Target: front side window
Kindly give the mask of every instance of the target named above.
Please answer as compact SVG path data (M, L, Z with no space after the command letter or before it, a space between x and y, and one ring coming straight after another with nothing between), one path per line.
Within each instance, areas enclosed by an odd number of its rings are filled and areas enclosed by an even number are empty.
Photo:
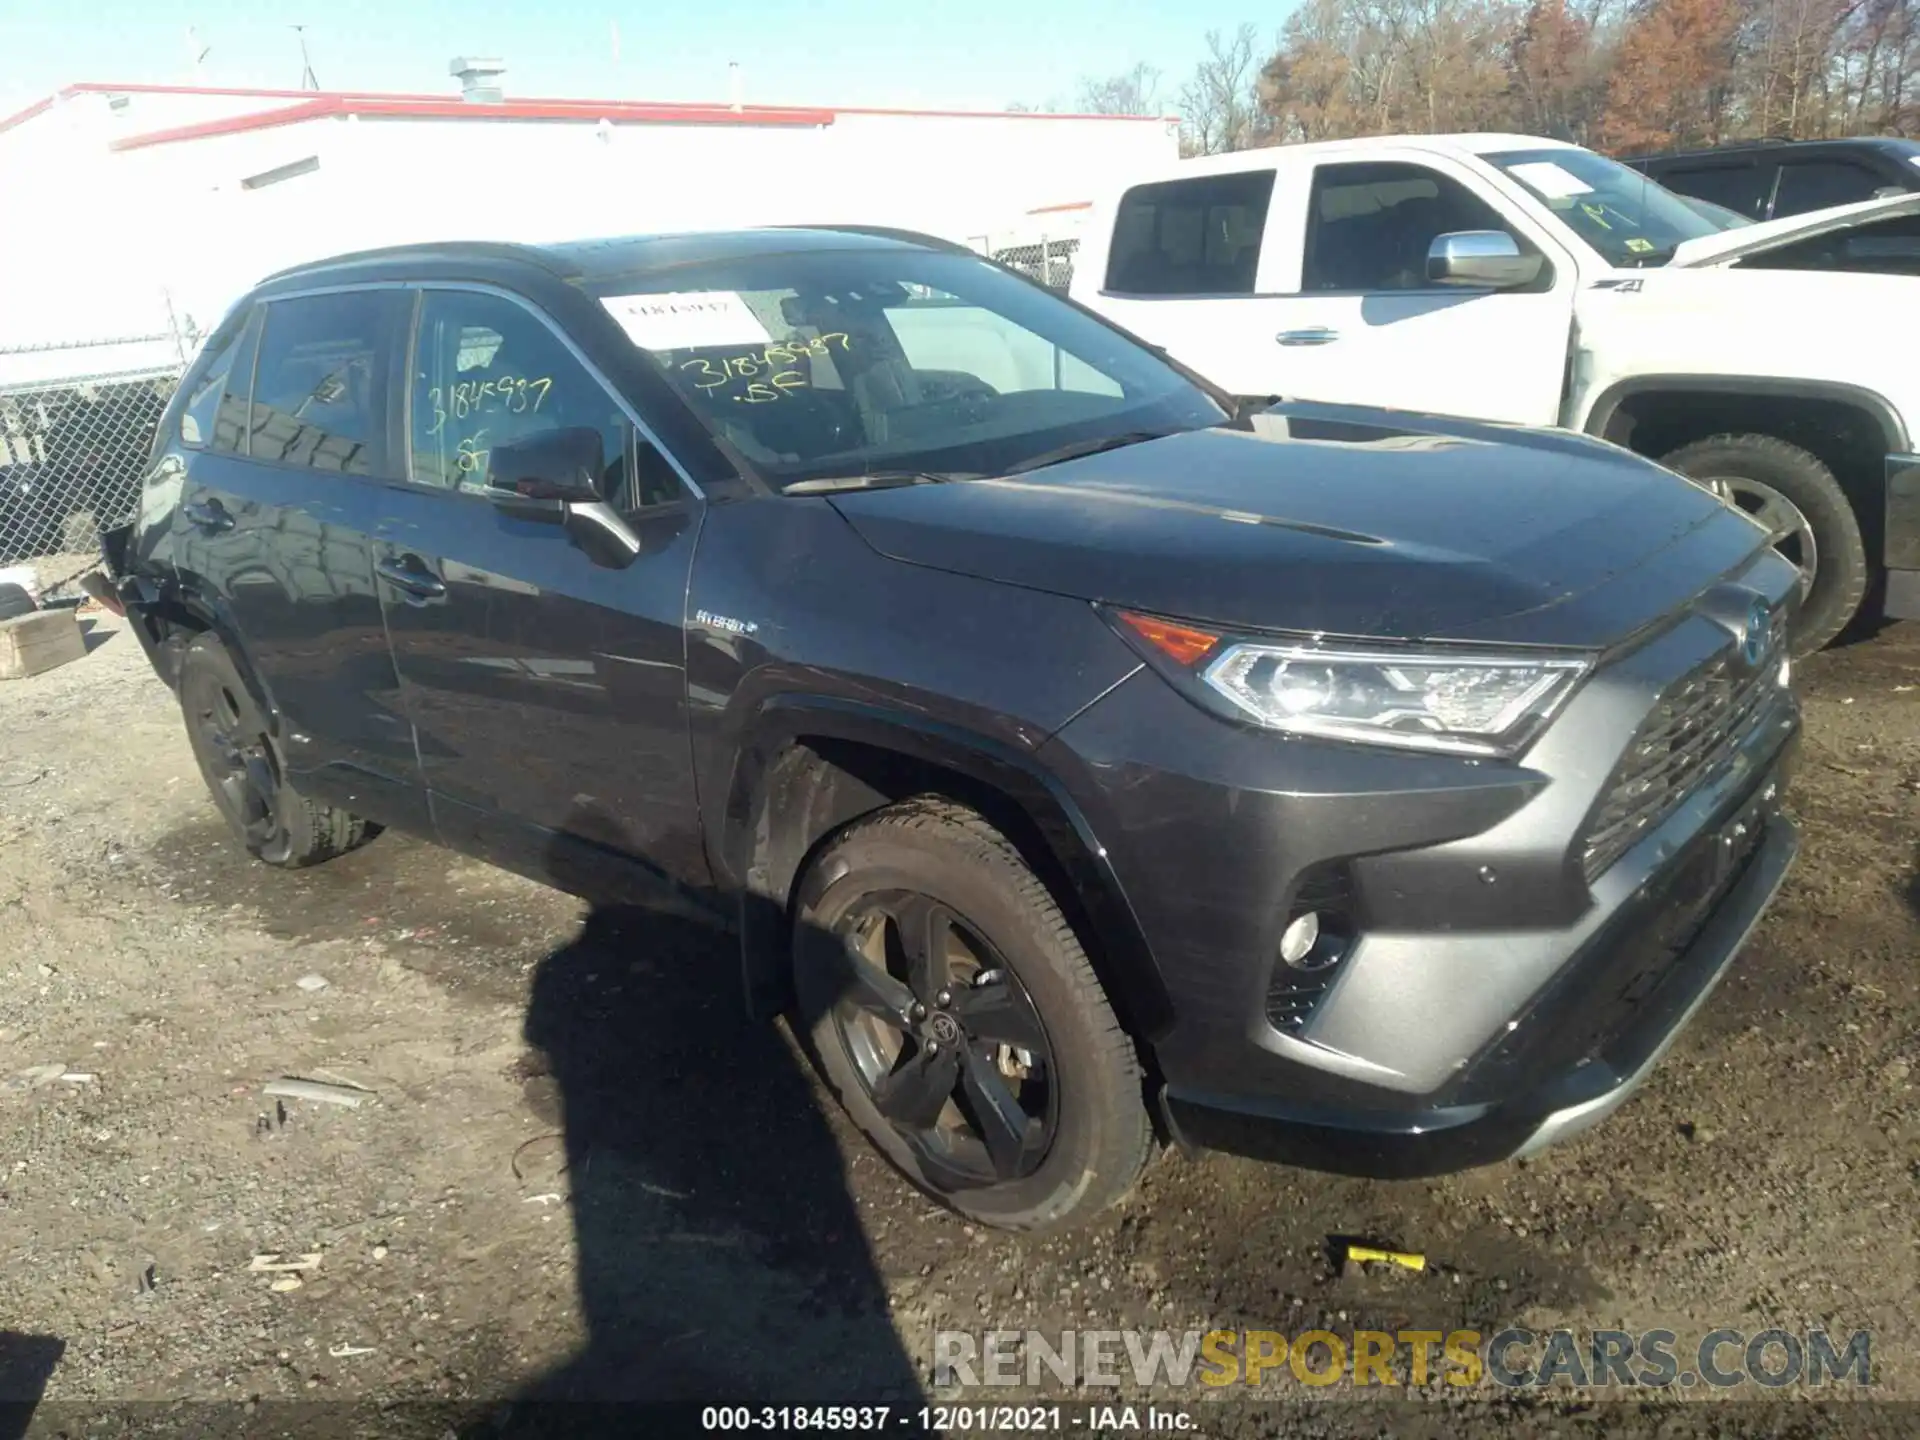
M1320 165L1314 175L1303 263L1303 291L1375 292L1428 289L1427 260L1432 243L1440 235L1463 231L1513 231L1493 208L1454 179L1418 165L1399 163ZM1533 249L1522 237L1514 236L1524 251Z
M1873 199L1883 182L1875 173L1863 167L1845 161L1814 160L1790 162L1782 167L1774 211L1775 219Z
M431 289L423 297L412 372L410 479L431 488L478 494L488 489L492 448L554 429L585 429L601 436L601 493L620 509L630 511L683 498L679 482L663 455L635 431L622 408L543 319L515 301L479 292Z
M1765 219L1778 168L1770 163L1763 165L1731 165L1665 172L1661 181L1678 194L1711 202L1751 220Z
M389 477L392 473L386 440L388 364L404 305L397 291L365 291L275 301L268 304L253 384L249 453L252 459L367 477Z
M1185 429L1219 423L1224 413L1206 393L1142 346L1052 295L971 255L866 245L729 259L603 282L597 291L606 309L725 448L772 486L901 470L970 477L1004 472L1058 447L1140 432Z
M1529 191L1564 226L1614 267L1636 268L1666 264L1680 243L1720 232L1725 228L1646 175L1592 152L1571 147L1491 153L1482 157Z
M1105 287L1119 294L1150 296L1247 295L1254 291L1260 251L1275 174L1267 169L1141 185L1127 191L1117 209Z

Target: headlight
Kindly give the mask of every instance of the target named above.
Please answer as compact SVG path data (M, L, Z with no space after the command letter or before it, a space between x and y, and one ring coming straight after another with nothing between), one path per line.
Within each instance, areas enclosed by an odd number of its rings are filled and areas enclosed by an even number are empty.
M1195 698L1218 697L1239 718L1286 733L1457 754L1501 756L1515 754L1535 736L1591 666L1590 658L1560 654L1474 652L1440 648L1239 640L1183 624L1118 612L1125 633L1150 647L1162 669L1205 690Z

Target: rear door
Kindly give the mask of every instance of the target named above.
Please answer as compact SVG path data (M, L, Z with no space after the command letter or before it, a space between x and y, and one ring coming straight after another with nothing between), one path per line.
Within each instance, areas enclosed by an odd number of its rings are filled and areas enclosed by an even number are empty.
M1260 396L1277 392L1269 302L1262 293L1259 272L1263 240L1278 176L1272 164L1141 185L1126 191L1115 211L1097 307L1102 313L1235 395Z
M1276 196L1261 276L1274 297L1262 302L1262 342L1269 350L1274 390L1291 398L1383 405L1412 410L1538 425L1557 424L1569 353L1576 271L1571 255L1468 169L1443 156L1409 151L1404 158L1320 163L1302 172L1302 183ZM1431 285L1426 278L1427 249L1440 234L1470 230L1501 230L1546 261L1539 280L1525 289L1497 290Z
M396 290L362 289L274 299L257 306L233 348L211 368L182 418L183 471L172 536L176 568L217 614L224 636L261 685L279 720L280 761L295 788L383 822L418 829L430 828L410 724L395 708L398 686L374 584L372 540L386 483L399 475L398 419L390 402L406 332L407 296Z
M696 884L706 881L686 726L683 613L700 512L699 500L598 373L535 305L502 292L437 286L420 292L410 364L407 483L391 491L373 563L406 713L414 725L439 832L446 842L582 893L649 876ZM605 497L642 541L639 555L620 569L590 559L560 525L510 517L486 497L490 448L546 429L587 428L601 435Z

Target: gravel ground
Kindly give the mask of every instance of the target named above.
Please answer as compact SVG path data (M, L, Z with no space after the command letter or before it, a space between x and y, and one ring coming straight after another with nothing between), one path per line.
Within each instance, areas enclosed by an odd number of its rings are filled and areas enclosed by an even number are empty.
M197 1416L270 1414L281 1400L493 1402L517 1395L867 1404L1006 1399L1009 1392L934 1390L932 1331L1036 1330L1546 1327L1873 1331L1874 1397L1920 1402L1914 1089L1920 1044L1914 958L1920 950L1920 625L1896 628L1803 665L1809 724L1794 800L1805 837L1799 866L1747 954L1643 1093L1598 1132L1538 1158L1435 1181L1374 1184L1218 1158L1161 1160L1127 1205L1071 1236L1024 1242L976 1230L920 1201L828 1109L782 1033L739 1017L730 942L683 920L603 909L396 835L314 872L276 875L251 864L225 839L192 765L173 700L111 618L92 620L87 658L0 692L0 1401L45 1396L30 1433L64 1433L85 1402L249 1401ZM1524 1430L1649 1420L1665 1434L1763 1429L1760 1410L1663 1398L1654 1406L1489 1403L1431 1386L1448 1407L1365 1413L1366 1431ZM1299 1433L1293 1412L1126 1387L1118 1398L1189 1406L1207 1434ZM1328 1246L1345 1234L1425 1252L1425 1272L1339 1273ZM365 1088L353 1108L264 1095L283 1076ZM1852 1407L1851 1433L1904 1431L1920 1409ZM1823 1409L1800 1403L1764 1425L1795 1434ZM369 1433L398 1433L423 1411L381 1411ZM302 1270L258 1271L260 1257L320 1257Z

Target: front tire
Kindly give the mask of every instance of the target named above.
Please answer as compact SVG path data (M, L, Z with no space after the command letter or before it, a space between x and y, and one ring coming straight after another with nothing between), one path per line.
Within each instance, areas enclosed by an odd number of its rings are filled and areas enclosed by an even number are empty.
M1801 572L1802 602L1789 636L1789 647L1796 656L1811 654L1832 641L1855 616L1867 591L1870 569L1858 521L1847 496L1829 468L1812 453L1770 435L1721 434L1689 444L1664 456L1661 463L1699 482L1767 528L1775 549Z
M379 832L373 824L346 811L315 803L286 783L266 720L229 654L216 637L204 633L189 643L180 666L178 690L191 748L215 805L248 852L266 864L292 869L317 864L352 850Z
M917 799L892 807L855 824L825 848L803 877L796 896L794 946L797 1032L830 1089L872 1144L933 1199L980 1223L1012 1230L1056 1229L1086 1219L1126 1195L1150 1155L1152 1140L1136 1046L1122 1029L1077 939L1051 895L1010 844L977 814L948 802Z

